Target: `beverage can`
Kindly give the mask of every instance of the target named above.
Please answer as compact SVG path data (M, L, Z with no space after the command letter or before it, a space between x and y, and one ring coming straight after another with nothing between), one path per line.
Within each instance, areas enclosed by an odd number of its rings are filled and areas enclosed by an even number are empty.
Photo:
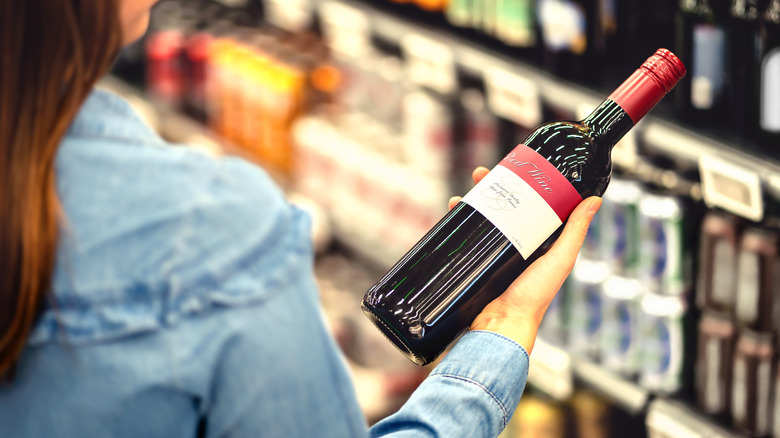
M642 288L639 280L612 276L604 282L602 301L602 319L600 339L601 362L604 367L617 373L630 377L635 375L639 366L639 356L641 339L638 333L638 325L640 309L640 298L642 294Z
M639 250L639 238L638 215L639 203L642 197L642 189L640 183L623 179L613 179L603 197L602 207L599 212L602 232L599 233L602 258L609 266L613 274L628 277L634 277L637 273Z
M569 350L573 353L595 357L598 356L600 344L599 340L602 323L602 290L604 283L608 276L608 269L605 263L579 259L571 275L569 285L569 296L571 303L570 307L571 311L568 341Z
M654 293L677 295L684 294L690 287L690 282L686 275L686 269L690 264L690 254L684 234L684 209L681 201L678 197L647 194L642 197L639 208L639 230L640 234L639 269L638 276L646 288Z
M639 320L639 334L641 346L640 360L641 362L639 380L640 385L654 392L665 394L673 394L679 392L684 386L684 375L685 365L691 358L687 357L685 325L684 321L687 315L688 305L682 297L648 293L641 299L641 310Z

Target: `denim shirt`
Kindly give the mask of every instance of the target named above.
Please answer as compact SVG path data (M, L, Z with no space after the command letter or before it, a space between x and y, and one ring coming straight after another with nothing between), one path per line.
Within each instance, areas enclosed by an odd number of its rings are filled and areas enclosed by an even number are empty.
M334 437L495 437L504 428L519 400L528 371L528 355L518 344L497 334L476 331L466 334L399 411L368 429L358 404L346 365L324 324L313 273L308 217L285 201L282 193L262 170L237 158L217 158L183 147L166 144L118 97L98 89L87 99L61 145L56 160L57 187L63 214L51 297L22 354L12 383L0 385L0 438L72 437Z

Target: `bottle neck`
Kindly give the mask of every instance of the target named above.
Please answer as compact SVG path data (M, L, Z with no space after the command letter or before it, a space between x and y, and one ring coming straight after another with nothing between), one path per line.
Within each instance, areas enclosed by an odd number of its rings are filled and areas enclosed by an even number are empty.
M581 123L589 129L591 137L596 144L600 145L607 146L611 149L635 124L627 112L618 104L610 99L608 99L603 102L586 118Z

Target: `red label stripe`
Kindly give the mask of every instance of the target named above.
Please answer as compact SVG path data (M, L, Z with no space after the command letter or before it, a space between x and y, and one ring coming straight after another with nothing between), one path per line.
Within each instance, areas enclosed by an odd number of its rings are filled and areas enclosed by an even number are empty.
M571 184L556 168L537 152L525 145L520 144L499 163L517 175L533 188L547 203L556 213L563 223L575 207L582 201L581 196Z

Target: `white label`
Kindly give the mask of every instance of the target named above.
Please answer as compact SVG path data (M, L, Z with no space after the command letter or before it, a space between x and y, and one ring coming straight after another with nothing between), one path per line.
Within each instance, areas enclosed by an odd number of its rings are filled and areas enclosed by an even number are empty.
M738 273L736 313L740 321L746 324L753 324L758 319L758 315L760 302L759 298L760 290L760 273L759 266L760 260L758 254L748 251L742 251L739 256Z
M769 430L769 422L768 417L769 413L770 391L772 383L771 378L771 364L768 359L760 363L757 372L757 383L756 383L758 394L757 393L756 420L756 430L759 435L765 435Z
M539 5L538 14L541 25L543 38L546 46L554 50L569 49L576 53L583 53L587 43L585 33L585 15L583 10L577 5L570 1L556 0L542 0Z
M716 339L711 339L705 347L705 353L707 369L705 376L706 380L704 386L704 400L705 408L710 412L720 412L723 407L722 385L719 379L721 360L721 355L720 340Z
M731 412L734 421L741 423L745 422L747 414L747 372L744 358L740 359L737 359L734 364L732 393Z
M702 186L705 203L709 206L718 206L738 215L756 222L761 222L764 214L762 193L760 179L756 172L749 170L717 157L713 156L702 156L699 162Z
M401 43L407 64L407 73L409 80L413 83L426 87L443 94L450 94L456 90L457 84L454 55L450 47L442 43L418 34L412 34L403 37Z
M713 302L730 307L733 299L734 275L734 266L735 256L733 247L729 241L721 239L715 241L713 252L712 294Z
M542 122L542 105L539 91L537 85L531 80L497 67L490 67L485 70L484 77L489 106L494 113L527 128L535 127Z
M693 31L693 49L692 72L691 103L696 109L711 109L717 97L721 92L725 83L725 33L722 28L707 24L695 25Z
M765 56L762 64L761 79L760 125L763 130L770 132L780 132L780 48L775 48Z
M370 45L370 30L369 21L365 13L361 10L336 1L323 1L319 8L322 20L324 34L330 48L339 55L349 58L356 59L362 58L368 52Z
M526 259L563 223L553 209L531 186L510 170L502 166L497 166L463 198L463 202L469 204L483 215L510 240L521 255Z
M266 17L269 22L279 27L293 32L302 31L309 27L313 18L313 8L310 0L265 0L265 7Z
M774 409L774 413L773 417L774 419L773 430L774 436L780 436L780 371L776 377L775 386Z

